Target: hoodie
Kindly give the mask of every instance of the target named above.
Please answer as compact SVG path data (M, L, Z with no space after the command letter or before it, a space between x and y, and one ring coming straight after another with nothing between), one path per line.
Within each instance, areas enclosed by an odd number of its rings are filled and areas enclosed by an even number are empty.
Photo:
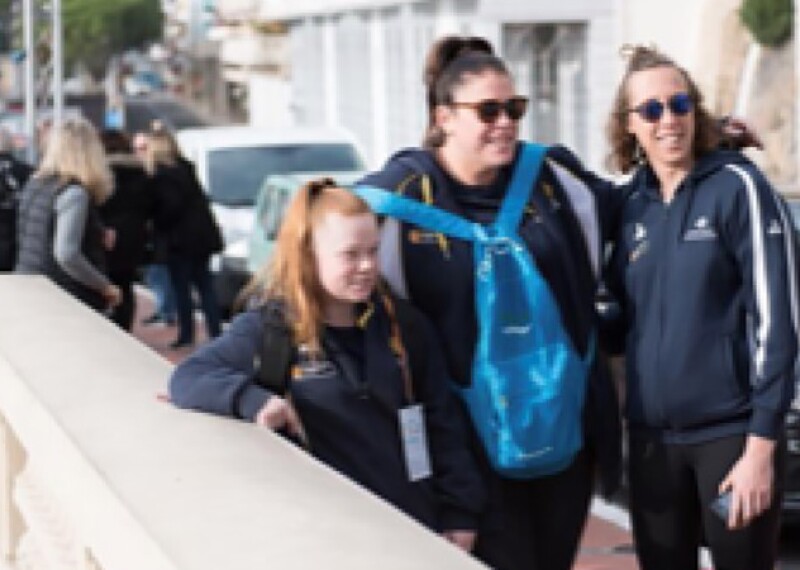
M797 349L797 300L793 230L782 201L756 167L739 153L719 150L699 158L668 204L661 199L658 181L649 166L642 167L631 180L610 265L609 285L621 302L626 321L627 388L626 411L631 434L647 432L668 443L696 443L734 434L752 434L772 439L777 438L794 391L794 366Z

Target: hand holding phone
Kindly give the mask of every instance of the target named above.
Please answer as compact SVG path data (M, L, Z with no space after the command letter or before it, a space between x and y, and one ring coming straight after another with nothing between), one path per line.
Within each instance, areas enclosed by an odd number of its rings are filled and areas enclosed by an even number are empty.
M723 493L713 500L710 505L710 509L727 525L728 525L730 510L732 495L732 490L729 490Z

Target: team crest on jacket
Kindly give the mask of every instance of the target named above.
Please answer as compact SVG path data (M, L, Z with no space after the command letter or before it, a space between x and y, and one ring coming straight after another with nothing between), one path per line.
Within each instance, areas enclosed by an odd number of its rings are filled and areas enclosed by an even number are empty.
M707 216L701 215L695 221L691 228L686 231L683 239L686 241L700 241L713 240L717 238L717 233Z
M557 198L556 199L554 187L548 183L544 182L541 186L541 190L543 194L547 199L550 205L553 210L557 210L562 206Z
M769 224L767 231L767 235L782 235L783 231L780 222L776 219L772 219Z
M634 246L629 256L629 262L633 263L647 251L649 246L649 243L647 239L647 228L641 223L634 224L633 237Z
M427 244L437 244L437 234L434 232L423 230L417 228L413 228L408 231L408 241L412 244L418 245Z
M640 242L644 240L647 236L647 231L645 226L640 223L636 223L634 229L633 240L636 242Z

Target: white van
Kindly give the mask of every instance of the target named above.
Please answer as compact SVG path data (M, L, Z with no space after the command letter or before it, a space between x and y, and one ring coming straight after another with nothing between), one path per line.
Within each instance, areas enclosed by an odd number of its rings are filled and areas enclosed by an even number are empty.
M326 128L294 127L266 128L243 126L186 128L176 133L178 144L185 157L194 163L201 183L209 196L213 210L224 236L226 250L212 260L212 271L221 305L226 312L249 275L246 268L247 241L254 224L254 205L260 189L268 176L301 172L308 173L332 174L365 170L363 154L352 136L344 131Z

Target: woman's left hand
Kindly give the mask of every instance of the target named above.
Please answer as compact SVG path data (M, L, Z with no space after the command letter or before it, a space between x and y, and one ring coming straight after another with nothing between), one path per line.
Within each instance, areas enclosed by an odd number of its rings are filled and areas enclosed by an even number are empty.
M729 147L739 150L746 148L755 148L763 151L763 143L758 134L747 122L740 118L731 116L723 119L721 129L721 133L723 140Z
M468 530L451 530L442 532L444 538L466 552L471 552L474 546L477 536L477 532Z
M121 304L122 300L122 295L121 291L119 287L113 284L108 284L102 291L101 293L106 302L107 308L112 309L116 307Z
M750 434L747 438L744 451L742 455L733 466L719 487L720 494L728 490L732 491L728 523L728 529L735 529L744 528L754 519L769 508L773 499L773 490L774 474L773 459L775 447L775 441Z

